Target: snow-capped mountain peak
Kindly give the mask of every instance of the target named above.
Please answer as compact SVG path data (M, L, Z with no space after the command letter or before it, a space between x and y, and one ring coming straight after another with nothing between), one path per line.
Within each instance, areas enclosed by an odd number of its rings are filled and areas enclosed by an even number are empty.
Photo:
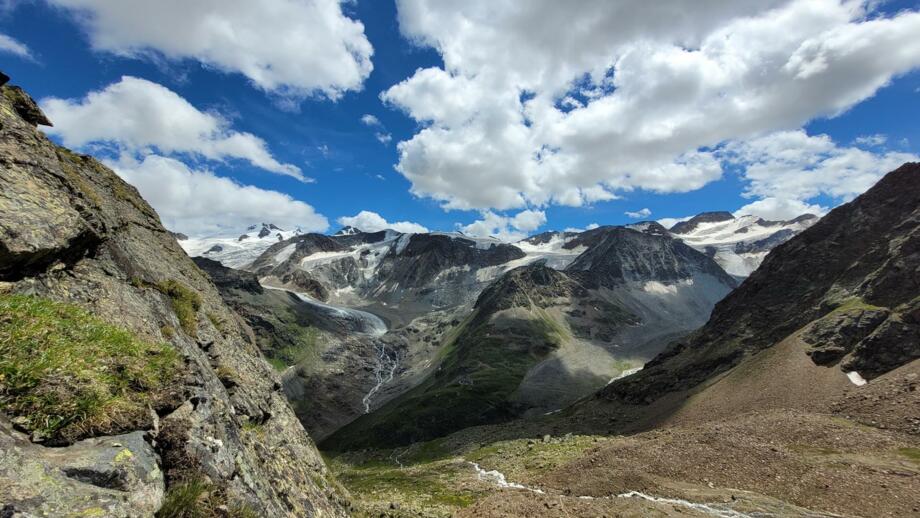
M363 232L361 230L355 227L351 226L344 226L338 231L334 235L340 236L355 235Z
M784 242L817 222L818 217L811 214L805 214L788 221L769 221L750 215L735 217L726 212L706 212L672 226L670 233L690 246L713 257L729 274L739 277L746 277L757 268L772 248Z
M178 242L190 257L200 256L219 261L226 266L236 268L248 265L272 245L303 233L300 229L286 230L272 223L262 223L248 226L243 233L228 232L202 237L190 237Z

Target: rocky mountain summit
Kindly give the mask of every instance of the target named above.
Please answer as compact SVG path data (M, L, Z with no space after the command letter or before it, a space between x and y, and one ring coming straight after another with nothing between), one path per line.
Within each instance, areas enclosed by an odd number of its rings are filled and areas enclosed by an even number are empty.
M19 89L4 85L0 102L0 412L0 513L4 516L107 516L196 515L345 516L346 499L284 397L281 382L260 354L250 327L225 303L209 278L193 263L138 192L97 160L54 145L34 125L48 123L32 100Z

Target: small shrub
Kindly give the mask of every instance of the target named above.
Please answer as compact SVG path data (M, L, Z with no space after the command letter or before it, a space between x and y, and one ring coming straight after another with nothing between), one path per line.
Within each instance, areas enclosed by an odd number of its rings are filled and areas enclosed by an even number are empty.
M178 319L183 330L190 336L197 337L197 313L201 307L201 297L198 293L179 282L174 280L168 280L157 283L156 288L170 298L172 307Z
M83 437L132 429L149 419L149 407L159 408L172 398L172 383L178 373L179 356L170 345L144 342L125 330L105 323L77 306L25 295L0 295L0 404L22 427L52 443L66 443Z
M228 504L226 496L214 486L203 479L195 479L173 485L168 489L164 503L160 510L156 514L156 518L210 518L214 517L239 518L255 518L259 515L249 506L237 503ZM219 510L222 505L227 508Z
M242 425L242 429L244 432L255 433L259 435L262 435L264 431L264 425L255 421L247 420Z
M162 335L167 339L172 339L175 335L175 329L171 326L167 325L163 325L160 329Z
M221 333L225 333L225 324L223 320L218 316L212 312L208 312L206 315L208 319L215 328Z

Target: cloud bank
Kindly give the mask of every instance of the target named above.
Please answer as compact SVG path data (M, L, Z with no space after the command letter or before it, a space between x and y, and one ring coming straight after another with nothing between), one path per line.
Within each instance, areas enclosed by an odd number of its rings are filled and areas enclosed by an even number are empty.
M258 89L296 99L314 95L337 99L350 90L359 90L373 68L371 61L373 49L364 32L364 24L344 15L341 0L261 0L257 2L246 0L46 0L52 4L67 9L88 33L93 49L129 57L178 60L194 60L221 71L244 74Z
M698 2L688 11L684 1L584 1L576 7L551 0L525 2L398 0L400 30L409 40L440 52L445 66L422 69L380 94L383 101L419 122L421 128L409 139L398 144L398 171L410 181L412 193L440 201L445 208L486 210L542 207L549 204L576 206L612 199L619 193L640 189L661 193L692 191L724 176L723 147L759 146L759 138L778 139L816 117L834 116L873 95L894 77L920 66L920 13L910 10L886 17L872 11L877 2L814 0ZM778 198L790 178L778 174L773 182L758 161L745 173L751 198ZM826 161L813 183L849 182L841 191L851 192L864 185L862 175L842 174ZM749 165L742 160L731 163L744 171ZM786 203L803 199L782 195ZM559 26L579 28L560 32Z

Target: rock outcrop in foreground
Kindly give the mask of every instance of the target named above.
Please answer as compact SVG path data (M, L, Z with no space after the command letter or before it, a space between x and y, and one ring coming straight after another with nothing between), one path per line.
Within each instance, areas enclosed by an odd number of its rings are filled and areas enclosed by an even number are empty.
M257 351L250 328L223 301L208 277L190 260L137 191L96 160L54 145L34 125L48 123L34 102L20 89L3 85L0 100L0 298L10 307L26 306L28 320L12 321L10 314L0 314L0 332L9 348L32 341L38 354L46 342L40 333L47 329L56 346L64 349L88 337L61 329L64 316L99 332L89 338L128 350L170 350L160 371L148 372L142 367L135 379L116 356L81 367L78 362L32 379L24 367L42 369L40 360L0 365L0 514L4 516L150 516L166 505L163 515L172 515L190 506L201 506L204 512L232 516L343 516L346 503L312 442L287 403L276 375ZM142 412L127 403L141 401L148 385L165 382L172 392ZM51 417L36 420L39 409Z

